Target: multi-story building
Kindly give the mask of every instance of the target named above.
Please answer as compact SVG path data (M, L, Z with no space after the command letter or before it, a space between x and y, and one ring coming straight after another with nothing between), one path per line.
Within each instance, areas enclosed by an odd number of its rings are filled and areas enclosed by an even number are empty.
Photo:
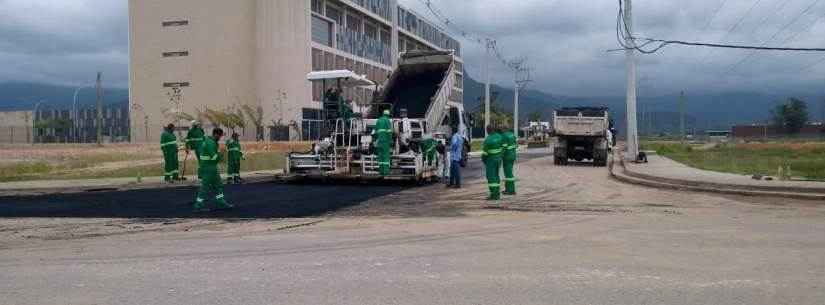
M305 78L310 71L347 69L363 75L378 83L385 81L395 65L399 53L408 50L424 49L455 50L460 62L461 48L458 42L425 18L397 4L395 0L130 0L130 85L132 140L158 140L162 126L175 120L172 113L181 112L193 115L206 109L222 110L247 105L263 108L266 126L295 126L290 135L300 135L301 121L314 119L321 106L323 85L309 83ZM357 103L366 102L372 95L371 89L353 88L344 92L346 97ZM457 71L453 99L460 102L463 98L463 73ZM248 128L247 140L254 138L254 128Z

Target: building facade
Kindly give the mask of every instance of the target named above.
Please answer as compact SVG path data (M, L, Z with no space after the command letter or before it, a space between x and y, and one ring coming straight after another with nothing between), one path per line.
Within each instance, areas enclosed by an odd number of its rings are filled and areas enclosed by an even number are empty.
M130 99L131 133L133 141L158 140L163 124L182 122L176 113L184 113L194 116L205 110L236 110L244 105L263 109L265 126L291 126L290 136L275 137L273 131L267 137L283 140L300 138L309 121L316 120L324 85L307 82L306 75L312 71L347 69L366 76L379 84L384 82L392 71L399 53L409 50L455 50L460 62L461 48L459 42L416 13L397 4L396 0L130 0ZM357 104L367 102L372 96L371 89L353 88L343 94ZM458 72L452 99L463 101L463 72ZM254 128L246 128L244 139L255 139Z
M0 111L0 144L16 144L31 143L33 132L33 124L32 120L33 116L33 111Z

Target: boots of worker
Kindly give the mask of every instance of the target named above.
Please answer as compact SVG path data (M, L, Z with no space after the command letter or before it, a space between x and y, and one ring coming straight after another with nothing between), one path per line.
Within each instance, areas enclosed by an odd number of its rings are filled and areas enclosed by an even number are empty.
M235 176L234 179L234 183L237 184L241 184L245 181L239 176Z
M231 204L226 201L224 197L224 194L221 193L216 196L215 199L217 203L217 209L220 210L228 210L234 208L234 205Z
M209 209L205 207L205 200L201 197L199 196L193 205L193 212L196 213L203 213L211 211Z

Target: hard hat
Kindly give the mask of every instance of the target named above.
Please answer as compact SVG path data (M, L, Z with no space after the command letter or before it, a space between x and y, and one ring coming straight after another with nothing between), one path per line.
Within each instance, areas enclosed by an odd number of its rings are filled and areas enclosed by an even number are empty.
M192 120L191 123L191 125L196 126L200 125L200 122L196 120Z
M390 110L386 109L388 110L384 110L383 113L385 115L390 115L390 113L391 115Z

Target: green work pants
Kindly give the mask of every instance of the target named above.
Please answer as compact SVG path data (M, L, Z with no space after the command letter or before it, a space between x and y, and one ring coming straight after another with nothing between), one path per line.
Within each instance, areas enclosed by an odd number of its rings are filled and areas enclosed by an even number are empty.
M510 158L505 156L502 163L503 165L503 170L505 179L505 192L503 193L512 195L516 194L514 170L515 158Z
M215 200L219 208L224 208L229 207L225 199L223 184L220 176L216 168L202 168L198 170L201 177L201 183L194 207L196 210L204 208L205 202L210 193L215 193Z
M493 156L487 156L484 162L485 166L486 176L490 193L489 199L496 200L500 199L500 169L502 160L500 156L495 155Z
M179 171L179 163L178 158L176 150L175 152L164 152L164 177L165 181L169 181L178 180L180 172Z
M391 156L391 152L390 148L384 145L380 145L380 146L376 148L377 155L378 159L379 168L379 172L381 176L387 176L390 174Z

